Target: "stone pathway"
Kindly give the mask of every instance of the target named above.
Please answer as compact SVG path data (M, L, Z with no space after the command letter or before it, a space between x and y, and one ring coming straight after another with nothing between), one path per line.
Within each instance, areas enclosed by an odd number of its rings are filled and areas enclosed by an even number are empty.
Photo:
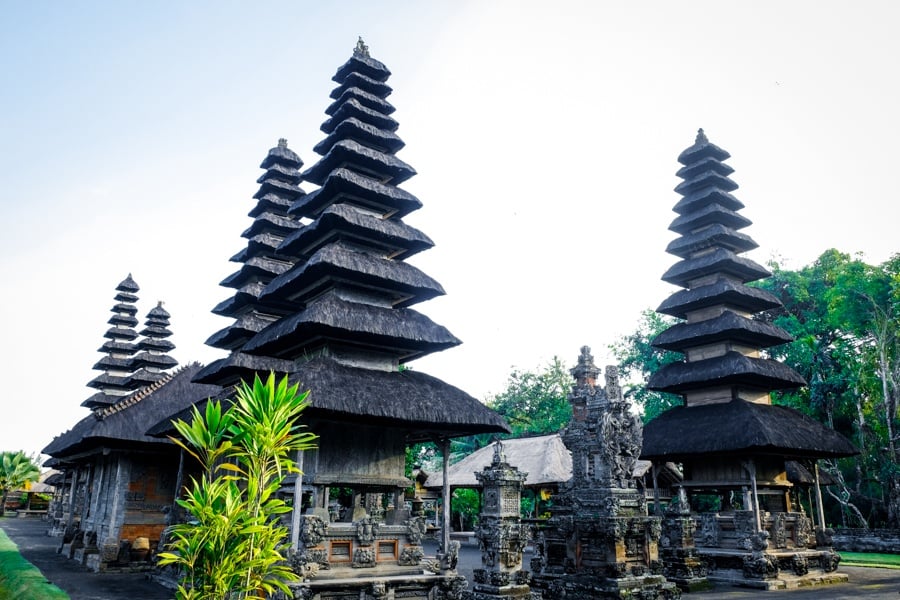
M171 600L174 596L173 591L153 582L144 573L118 573L100 574L91 572L56 552L60 538L47 536L48 523L39 519L5 518L0 519L0 525L9 537L18 547L21 554L39 569L48 580L62 589L70 596L71 600L122 600L131 598L145 600Z

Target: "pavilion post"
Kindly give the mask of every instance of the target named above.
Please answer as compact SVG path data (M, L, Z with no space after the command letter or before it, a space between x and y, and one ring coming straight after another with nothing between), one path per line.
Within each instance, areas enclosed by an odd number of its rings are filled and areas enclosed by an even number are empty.
M823 530L825 529L825 524L823 508L823 504L820 483L819 468L818 461L814 461L814 472L816 495L816 508L818 524L818 527Z
M291 533L291 547L295 552L299 550L300 525L302 510L302 491L303 467L304 453L302 449L297 451L296 465L298 470L294 484L294 496L292 512Z
M443 475L442 490L442 500L443 504L442 521L442 529L441 550L445 553L449 552L450 544L450 522L451 518L450 501L449 469L450 449L450 439L444 438L439 441L439 444L443 459L442 470Z

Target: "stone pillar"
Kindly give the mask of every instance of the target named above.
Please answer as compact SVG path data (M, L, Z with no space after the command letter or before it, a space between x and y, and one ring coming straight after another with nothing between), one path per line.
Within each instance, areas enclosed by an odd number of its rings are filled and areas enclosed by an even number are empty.
M482 554L482 568L474 570L474 589L463 596L468 600L487 600L497 598L530 598L529 573L522 570L523 551L527 543L527 528L522 524L520 513L521 492L527 474L508 464L504 455L502 443L498 441L494 446L493 462L481 472L474 474L482 485L484 499L476 534Z

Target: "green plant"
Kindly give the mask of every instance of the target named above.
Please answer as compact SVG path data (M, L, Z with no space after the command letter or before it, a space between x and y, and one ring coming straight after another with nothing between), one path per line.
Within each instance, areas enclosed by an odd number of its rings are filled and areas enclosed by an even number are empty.
M291 457L294 452L314 448L315 435L304 430L297 420L308 405L308 392L298 394L298 385L289 386L287 376L277 383L273 373L264 383L256 376L251 387L242 381L231 407L224 411L221 402L208 401L203 415L194 407L192 423L177 420L174 424L180 437L171 439L200 462L204 471L178 503L192 518L190 522L174 525L167 551L159 554L161 565L178 565L184 572L175 596L179 600L234 600L282 591L290 594L287 584L298 579L280 553L288 532L278 518L292 509L275 495L285 475L298 470Z
M13 452L7 451L0 453L0 493L2 497L0 501L0 516L4 515L7 500L10 492L22 488L27 489L31 482L37 481L40 476L40 469L33 459L21 451Z

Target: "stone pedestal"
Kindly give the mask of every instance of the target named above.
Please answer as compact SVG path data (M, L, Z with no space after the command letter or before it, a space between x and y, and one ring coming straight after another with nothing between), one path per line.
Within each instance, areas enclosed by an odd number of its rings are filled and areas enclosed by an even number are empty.
M689 514L684 514L680 512L669 513L664 516L662 522L662 534L660 540L660 558L663 564L663 572L668 580L675 583L682 591L693 592L708 589L712 586L707 577L707 569L705 561L700 557L694 543L694 537L695 523Z

